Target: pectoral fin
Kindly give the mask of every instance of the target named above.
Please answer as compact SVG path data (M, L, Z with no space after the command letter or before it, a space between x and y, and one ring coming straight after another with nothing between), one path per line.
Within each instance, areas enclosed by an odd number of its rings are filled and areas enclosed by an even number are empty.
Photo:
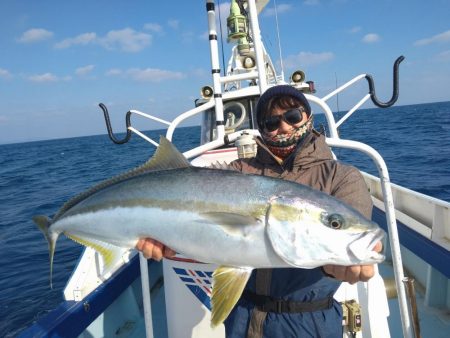
M259 220L251 216L228 212L207 212L200 215L209 222L220 226L224 231L230 235L235 236L247 236L247 235L253 227L261 224Z
M234 227L232 226L237 226L258 225L258 220L254 217L235 213L227 212L207 212L200 214L204 217L210 220L215 223L220 225Z
M227 317L239 299L250 276L253 269L251 268L240 268L221 266L215 270L213 274L213 284L211 301L212 307L212 311L211 326L214 327L222 323Z

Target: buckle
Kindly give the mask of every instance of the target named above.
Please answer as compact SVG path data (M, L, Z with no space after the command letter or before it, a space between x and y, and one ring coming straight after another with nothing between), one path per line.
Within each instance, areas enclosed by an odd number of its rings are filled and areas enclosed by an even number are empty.
M282 313L283 311L283 304L285 301L281 299L277 299L275 300L275 304L276 312L278 313Z
M333 296L329 296L328 298L328 302L327 306L328 305L327 309L331 309L333 306Z

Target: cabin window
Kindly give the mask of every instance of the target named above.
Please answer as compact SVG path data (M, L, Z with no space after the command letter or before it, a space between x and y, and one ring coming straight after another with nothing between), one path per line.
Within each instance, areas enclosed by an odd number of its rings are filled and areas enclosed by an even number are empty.
M253 129L257 128L256 119L254 114L257 97L254 97L237 100L232 100L224 101L224 113L225 133L227 134L246 129ZM216 139L216 123L215 108L211 108L203 113L201 131L201 144L207 143Z

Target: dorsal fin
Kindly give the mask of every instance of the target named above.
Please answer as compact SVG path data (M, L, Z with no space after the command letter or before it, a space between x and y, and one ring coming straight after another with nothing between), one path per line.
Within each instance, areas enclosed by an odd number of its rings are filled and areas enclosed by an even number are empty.
M139 168L145 171L150 170L165 170L170 169L185 168L190 166L189 162L179 150L165 137L161 135L160 139L160 143L154 155L143 165Z
M179 150L165 137L161 135L160 139L160 143L153 156L146 162L142 165L106 180L77 195L65 203L56 214L53 218L51 222L55 222L60 217L67 211L78 203L102 189L121 181L150 171L166 170L170 169L185 168L190 166L189 162Z

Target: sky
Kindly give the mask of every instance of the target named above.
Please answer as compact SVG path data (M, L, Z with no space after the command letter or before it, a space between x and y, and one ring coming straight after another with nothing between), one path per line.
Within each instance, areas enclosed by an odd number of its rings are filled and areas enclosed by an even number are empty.
M58 0L0 0L0 144L100 134L107 131L98 105L101 101L109 107L114 131L125 132L124 114L132 108L171 121L179 114L192 108L202 86L212 84L205 1L105 0L62 1ZM307 80L314 80L318 97L322 97L359 74L372 74L379 100L388 101L392 94L392 66L397 57L404 54L405 58L400 67L400 94L397 106L450 100L450 0L277 0L271 1L260 14L261 33L267 50L280 72L282 63L286 81L294 70L301 69L306 73ZM367 82L362 81L339 97L339 110L351 109L368 91ZM134 117L132 122L140 129L160 129L166 126ZM215 1L224 22L229 10L229 1ZM231 46L224 37L224 55L226 64ZM277 6L280 41L276 31L275 2ZM338 108L337 102L329 100L332 111ZM199 123L195 117L185 125ZM362 108L373 108L373 103L366 103Z

